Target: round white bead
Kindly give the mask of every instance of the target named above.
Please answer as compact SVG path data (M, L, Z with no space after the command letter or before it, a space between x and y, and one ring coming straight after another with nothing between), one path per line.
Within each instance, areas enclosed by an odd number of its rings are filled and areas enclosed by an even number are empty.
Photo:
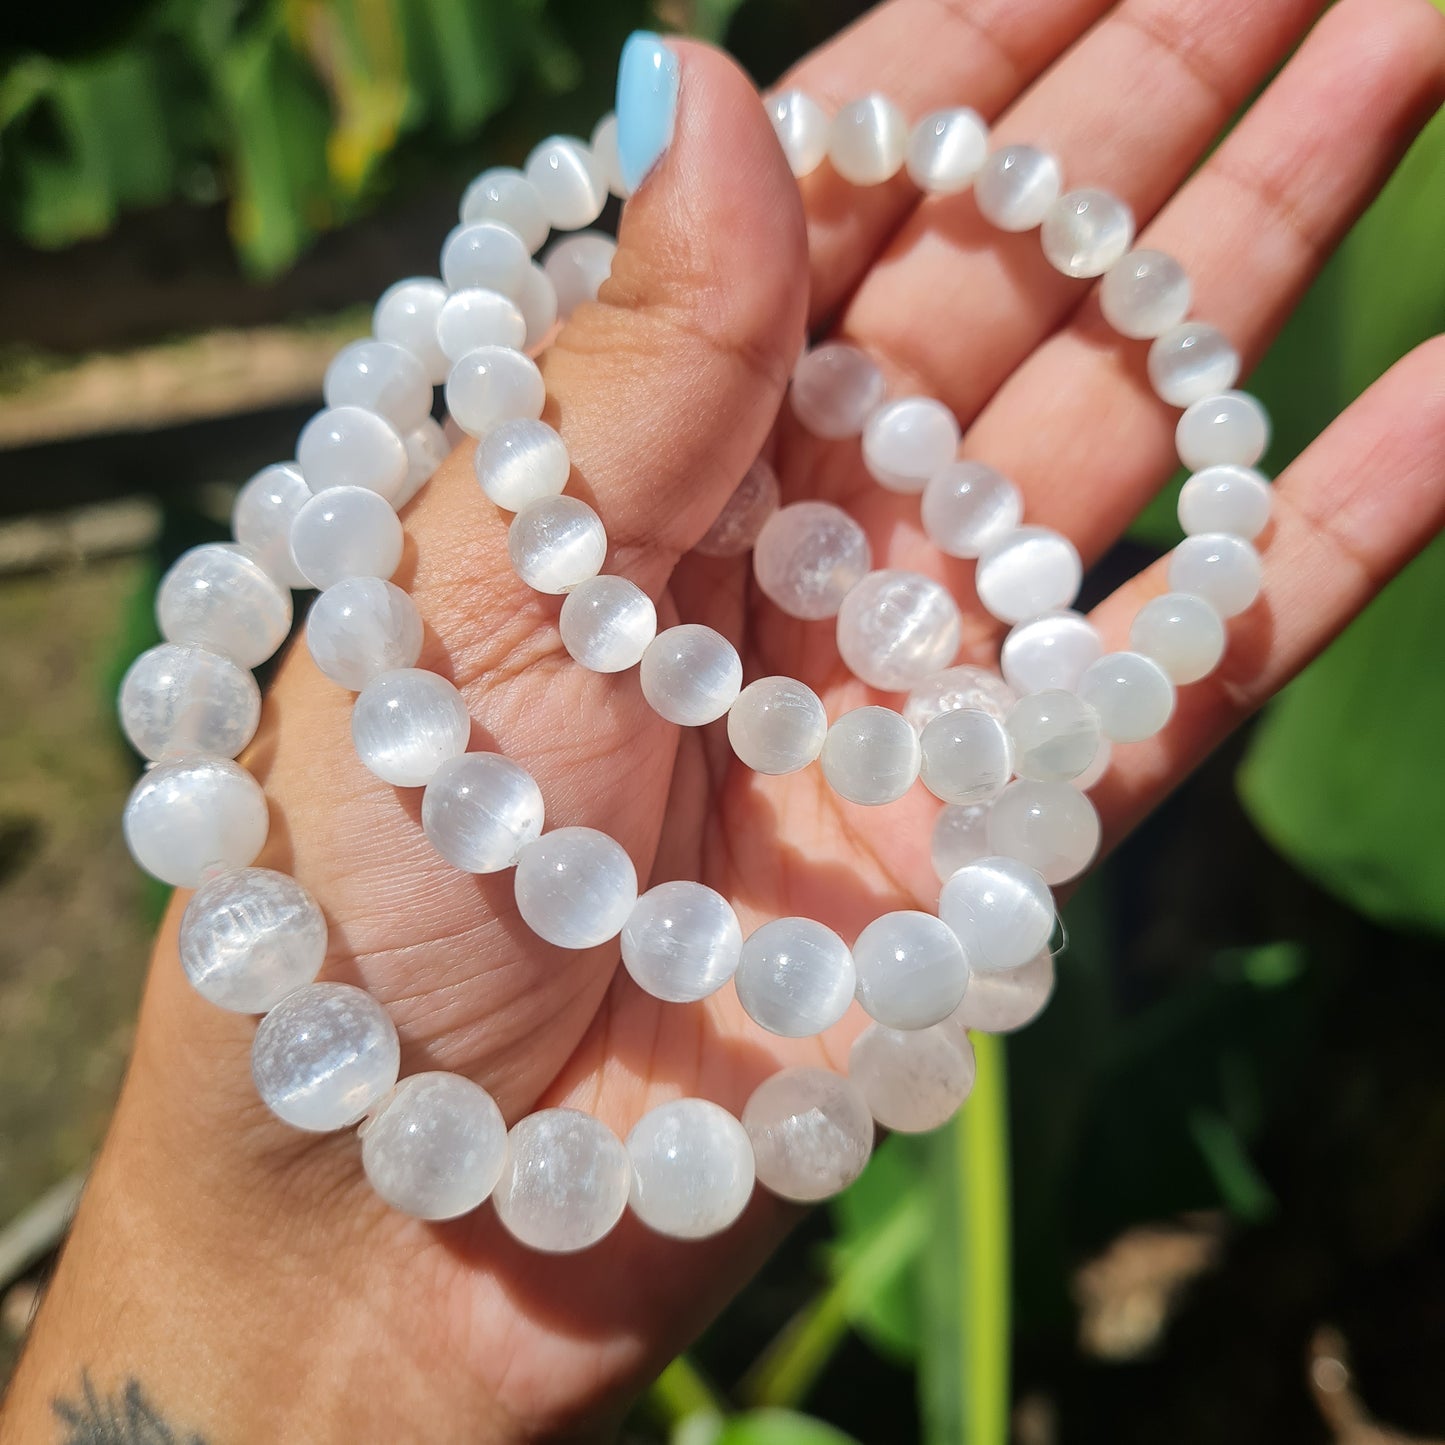
M1034 869L1010 857L988 856L955 871L943 884L939 905L939 918L958 935L975 978L991 971L1019 968L1046 946L1054 926L1055 908L1048 885Z
M844 179L857 186L877 185L892 178L903 165L908 142L908 127L900 110L884 96L874 94L844 106L832 120L828 138L828 153L834 168Z
M1003 724L993 714L977 709L959 709L942 714L924 725L920 735L921 766L920 773L924 785L942 801L955 804L987 803L1002 791L1012 773L1012 751L1009 736Z
M934 915L912 910L886 913L869 924L856 939L852 952L857 975L857 999L874 1020L892 1029L910 1030L925 1029L946 1018L956 1009L968 984L969 972L962 946L954 933Z
M605 185L589 148L578 139L555 135L543 141L532 150L525 164L524 173L537 192L550 225L554 230L573 231L592 225L601 213L607 198Z
M744 940L734 980L739 1000L749 1016L765 1030L786 1037L812 1037L841 1020L854 998L857 980L853 957L841 938L832 930L809 918L784 917L762 925Z
M165 643L144 652L130 666L123 679L119 699L119 716L126 735L138 752L152 761L171 755L204 753L233 759L253 737L259 721L261 698L254 676L231 659L196 645Z
M1006 723L1013 743L1014 768L1019 777L1045 781L1067 781L1081 776L1096 758L1101 740L1100 721L1092 708L1074 693L1061 690L1044 690L1024 696L1011 711Z
M256 559L239 547L216 543L199 545L182 554L163 577L157 594L156 615L162 636L172 643L194 643L225 655L246 668L255 668L274 654L289 633L292 619L291 592L273 579Z
M743 942L740 924L730 903L714 890L694 881L668 881L652 888L638 898L621 932L621 957L631 977L646 993L668 1002L679 1003L699 1000L713 994L735 974Z
M328 366L323 379L323 395L327 407L356 406L384 417L402 436L415 429L431 415L432 385L421 362L407 349L392 342L370 339L357 341L342 348Z
M1147 364L1150 381L1159 398L1172 406L1187 407L1199 400L1229 390L1238 379L1241 363L1238 352L1216 327L1190 320L1160 334L1150 347Z
M1164 727L1172 714L1175 700L1174 688L1166 673L1155 661L1138 653L1125 651L1105 654L1086 670L1078 685L1078 695L1097 712L1103 736L1113 742L1136 742L1152 737Z
M357 406L345 405L318 412L304 427L297 441L297 459L311 492L318 494L334 486L355 486L377 492L395 507L405 488L410 470L404 439L394 426L381 416Z
M380 674L413 667L420 655L424 637L423 621L409 595L389 582L370 577L349 578L324 591L313 603L306 620L306 643L317 668L329 679L353 691L359 691Z
M364 1174L378 1195L392 1207L422 1220L447 1220L466 1214L486 1200L500 1176L507 1152L507 1128L494 1098L476 1083L452 1072L428 1071L403 1079L361 1130Z
M845 343L830 343L805 351L793 372L790 394L792 409L803 426L814 435L831 441L860 435L870 414L885 400L885 381L881 370L863 350Z
M789 90L771 97L767 103L767 112L793 175L799 179L810 174L821 164L828 151L829 123L825 111L811 98L799 90Z
M992 1034L1010 1033L1028 1024L1041 1013L1051 997L1055 981L1055 965L1051 953L1046 948L1022 967L974 975L962 1004L951 1022L954 1029L969 1029Z
M447 287L437 278L408 278L394 284L383 293L374 310L372 328L377 339L392 342L409 351L421 363L429 382L435 385L444 381L449 368L447 359L437 341L436 329L438 317L447 297Z
M296 513L313 495L298 467L288 462L265 467L249 479L238 491L231 515L232 534L236 542L253 555L271 577L283 586L294 589L305 588L308 584L290 552L290 527Z
M1081 791L1089 792L1106 774L1112 760L1112 746L1108 740L1101 737L1099 747L1089 767L1072 782Z
M840 657L853 674L868 685L884 691L906 691L950 664L958 652L962 619L953 597L941 584L918 573L889 569L869 573L845 595L838 611L836 634Z
M552 246L543 261L544 271L552 282L557 295L559 317L565 322L581 304L597 299L600 288L609 276L618 245L611 237L601 232L585 231L560 240Z
M758 679L744 688L729 710L727 727L730 744L741 763L756 772L774 776L795 772L817 759L822 749L828 728L824 706L816 693L806 685L788 677L777 676Z
M526 349L536 351L556 324L558 311L557 298L552 282L540 265L534 261L530 263L519 292L514 298L526 322Z
M795 1066L777 1072L757 1087L744 1108L741 1121L752 1143L758 1181L778 1197L804 1203L819 1201L841 1192L861 1174L873 1150L874 1124L862 1092L849 1080L822 1068Z
M1271 430L1268 414L1257 399L1244 392L1232 391L1193 402L1181 416L1176 426L1176 443L1181 464L1194 471L1219 465L1254 466L1267 451Z
M917 123L910 136L906 156L907 173L921 190L936 194L953 194L965 190L971 184L987 157L989 132L986 124L976 111L965 106L932 112Z
M1021 695L1046 690L1075 691L1085 670L1104 653L1102 640L1096 629L1077 611L1063 609L1049 612L1020 623L1012 628L1002 645L1000 662L1003 674L1012 688Z
M408 474L405 484L393 504L398 511L405 507L431 478L449 454L451 445L441 424L429 417L403 439L408 461Z
M375 492L356 486L337 486L315 496L299 511L292 529L292 554L312 585L323 590L352 577L390 578L400 563L404 546L403 527L391 504Z
M295 989L314 981L324 963L328 936L325 920L315 900L296 880L267 868L243 868L222 873L204 882L187 905L179 928L179 958L191 986L212 1004L232 1011L255 1014L268 1011Z
M721 1106L699 1098L685 1098L662 1104L647 1113L633 1128L626 1141L632 1167L631 1206L639 1218L653 1230L672 1238L699 1239L713 1236L728 1228L741 1215L752 1194L755 1176L752 1146L744 1126Z
M487 221L499 223L517 234L529 252L535 253L547 239L549 226L541 198L535 188L518 169L508 167L493 167L481 173L466 189L460 206L459 219L463 224Z
M903 796L917 778L922 761L918 733L897 711L870 705L847 712L829 727L821 755L821 764L828 783L841 796L858 804L877 805L889 803Z
M1197 682L1213 671L1223 656L1227 640L1223 622L1210 604L1200 597L1186 593L1168 593L1151 600L1142 607L1132 623L1129 638L1131 648L1158 663L1176 685Z
M193 757L158 763L139 779L128 798L123 815L123 833L134 860L146 871L172 886L196 888L212 867L243 868L253 862L266 841L270 818L264 793L253 777L233 761L217 758Z
M1188 478L1181 489L1178 501L1178 520L1187 535L1222 531L1252 541L1263 531L1269 520L1272 504L1271 487L1263 475L1249 467L1224 465L1210 467Z
M1223 533L1199 533L1186 538L1175 547L1168 560L1168 578L1171 589L1203 597L1223 619L1243 613L1257 600L1262 584L1262 567L1259 555L1250 543L1238 537Z
M468 353L453 365L446 382L446 403L449 414L462 430L475 437L481 437L504 422L519 418L535 419L540 417L546 400L545 385L536 364L519 350L498 346L485 346Z
M610 194L620 199L626 199L628 191L621 169L618 141L618 124L615 112L607 112L596 124L589 139L589 144L594 160L594 168L604 181Z
M567 593L561 609L558 623L561 639L569 654L584 668L601 673L616 673L637 665L656 635L657 621L655 606L645 592L626 579L611 575L600 575L586 579Z
M502 422L482 436L474 453L474 470L484 493L498 506L515 513L535 501L560 494L565 490L571 468L569 453L560 435L548 424L539 420L524 417Z
M1003 722L1016 699L1014 692L1004 680L990 670L970 664L962 664L936 673L910 692L903 708L903 716L915 730L921 732L933 719L946 713L963 709L978 709Z
M988 822L988 836L992 850L999 855L1013 858L1036 870L1047 883L1058 886L1082 874L1098 853L1101 834L1099 816L1088 798L1070 783L1022 779L1009 785L993 805Z
M698 555L723 558L738 556L752 548L763 526L778 508L781 488L773 468L763 458L758 458L750 467L715 521L693 549Z
M951 410L930 397L904 397L879 407L867 419L862 436L863 460L868 471L884 488L901 493L921 493L932 476L953 461L960 439L960 427Z
M872 553L862 528L842 509L829 503L804 501L779 508L763 526L753 547L753 572L762 592L787 615L806 620L821 620L835 615L848 591L868 572Z
M992 468L973 461L950 461L929 478L922 494L921 515L925 532L941 551L958 558L977 558L983 550L1005 534L1018 528L1023 516L1023 499L1016 485Z
M605 1237L619 1221L626 1207L632 1183L631 1160L621 1141L599 1120L571 1108L549 1108L519 1119L509 1134L506 1162L491 1198L504 1228L524 1244L543 1253L571 1253L587 1248Z
M509 227L494 221L458 224L447 236L441 254L441 275L449 290L453 292L471 288L487 289L510 296L520 291L530 258L529 250L520 235Z
M396 1029L383 1006L361 988L339 983L310 983L290 993L260 1021L252 1046L252 1075L261 1099L278 1118L296 1128L316 1132L332 1132L358 1122L396 1083L399 1067L399 1043Z
M1130 252L1108 270L1100 286L1099 299L1103 317L1119 334L1132 339L1151 339L1177 326L1187 315L1192 295L1192 286L1182 266L1168 254L1153 250L1141 249Z
M645 699L663 719L684 726L701 726L722 716L738 697L742 682L742 664L735 647L717 632L700 624L684 624L664 630L647 647L641 659L640 682Z
M438 342L453 364L469 352L484 346L498 346L520 350L525 344L527 328L521 311L509 297L497 291L479 287L469 287L451 293L441 311L437 326Z
M397 787L425 787L445 761L463 754L469 741L471 725L465 702L454 685L434 673L413 667L384 673L369 681L354 700L350 726L356 751L363 764L379 778Z
M1082 580L1082 559L1071 541L1054 530L1038 526L1022 526L994 540L980 554L975 576L976 591L984 607L1001 622L1018 623L1053 610L1070 608L1078 593Z
M601 520L591 507L573 496L548 496L529 503L515 515L508 529L508 549L516 574L532 589L553 595L564 593L599 573L607 555L607 537Z
M544 819L543 794L530 773L503 755L490 752L471 752L443 761L428 784L423 795L421 820L424 832L441 857L460 870L476 874L494 873L514 865L523 847L540 837Z
M1130 207L1109 192L1094 187L1068 192L1055 201L1043 219L1040 238L1043 251L1050 264L1067 276L1078 278L1096 277L1104 274L1125 256L1134 238L1134 218Z
M940 881L944 881L960 868L988 855L987 830L988 805L950 805L941 809L936 817L931 837L931 862Z
M1040 225L1062 191L1062 174L1058 161L1051 155L1029 145L1012 145L995 152L986 160L975 178L974 191L980 213L994 226L1007 232L1023 232Z
M849 1056L849 1078L860 1090L874 1118L884 1127L902 1133L921 1133L940 1127L955 1115L972 1090L975 1076L974 1052L966 1034L948 1023L917 1031L904 1031L873 1024L854 1041Z
M557 828L524 847L518 858L515 880L515 899L522 918L539 937L557 946L574 949L594 947L619 935L639 897L634 864L622 846L606 834L588 827Z

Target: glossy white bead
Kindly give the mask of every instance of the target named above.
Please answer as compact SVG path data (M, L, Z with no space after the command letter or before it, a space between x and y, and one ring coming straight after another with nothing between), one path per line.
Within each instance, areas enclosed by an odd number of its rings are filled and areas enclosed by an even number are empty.
M1192 295L1192 286L1185 270L1172 256L1155 250L1139 249L1129 253L1108 270L1100 286L1099 301L1104 319L1121 335L1133 339L1151 339L1177 326L1187 315Z
M904 397L879 407L867 418L862 435L863 460L868 471L883 487L898 493L921 493L932 476L953 461L960 439L960 428L951 410L930 397Z
M520 235L509 227L493 220L459 224L449 233L443 245L440 268L443 280L451 292L472 288L486 289L510 296L520 291L530 258L529 250Z
M566 594L559 618L560 639L573 659L590 671L615 674L638 664L657 633L656 608L646 593L625 578L602 574L583 581Z
M526 322L526 349L536 352L557 322L557 297L551 281L541 266L534 261L529 266L518 294L514 298Z
M541 142L528 156L524 169L525 178L535 187L550 225L554 230L575 231L592 225L601 213L607 199L605 185L589 148L578 139L562 136L553 136Z
M323 590L352 577L390 578L400 563L404 546L403 526L391 505L376 492L353 486L338 486L315 496L299 511L292 528L292 551L298 565L314 587Z
M194 643L225 655L246 668L255 668L274 654L289 633L292 619L292 601L289 590L273 579L256 559L239 547L216 543L199 545L182 554L163 577L156 596L156 617L162 636L171 643Z
M1088 798L1070 783L1022 779L1009 785L991 808L988 824L989 843L994 853L1015 859L1034 869L1050 885L1060 885L1081 875L1098 854L1101 834L1099 816Z
M1097 755L1101 739L1100 720L1092 708L1071 691L1045 690L1025 695L1008 715L1007 726L1013 745L1014 769L1020 778L1059 782L1073 780L1087 771Z
M547 239L549 226L540 195L520 171L510 167L493 167L482 172L465 190L460 207L459 220L465 224L487 221L501 224L517 234L529 252L535 253Z
M252 775L228 759L192 757L160 762L148 770L134 786L123 812L123 833L134 860L146 871L172 886L196 888L213 867L242 868L252 863L265 843L269 827L269 812L264 794Z
M498 346L484 346L466 354L452 367L446 382L446 403L449 414L462 430L475 437L481 437L504 422L520 418L539 419L545 403L545 385L536 364L519 350Z
M995 1034L1010 1033L1032 1022L1046 1006L1053 992L1055 980L1055 963L1050 951L1045 949L1020 968L974 975L962 1004L951 1022L953 1027Z
M870 414L885 400L885 382L881 369L864 351L847 343L828 343L804 352L793 373L790 394L793 411L806 430L823 439L838 440L860 435Z
M629 193L621 171L620 156L618 145L618 125L615 112L607 112L596 124L589 139L589 144L594 160L594 169L604 181L610 194L620 199L625 199Z
M456 1218L478 1207L490 1194L500 1176L507 1152L507 1128L498 1106L486 1089L455 1073L429 1071L404 1078L361 1129L363 1170L376 1193L390 1206L416 1218L435 1221Z
M947 1018L957 1007L969 982L969 971L962 946L954 933L933 914L907 910L883 914L863 929L852 949L857 978L857 997L864 1010L876 1021L892 1029L911 1030L925 1029Z
M900 110L883 95L874 94L844 106L832 120L828 138L828 154L834 168L844 179L857 186L877 185L892 178L902 168L908 144L908 127Z
M432 477L450 452L451 445L441 424L429 417L403 439L408 461L408 474L402 489L393 504L398 511L406 506Z
M403 493L410 472L404 439L395 427L382 416L354 405L345 405L318 412L304 427L297 441L297 460L309 487L315 495L336 486L355 486L375 491L394 506Z
M1014 692L1004 680L991 670L970 664L960 664L932 675L911 691L903 707L903 716L915 730L921 732L935 718L945 713L965 709L979 709L1002 722L1016 700Z
M917 778L922 760L918 733L896 710L877 706L868 706L847 712L829 727L821 755L822 768L829 785L841 796L860 805L882 805L902 797Z
M647 993L668 1003L693 1002L713 994L735 975L743 942L740 924L731 905L718 892L699 883L679 880L658 884L639 897L622 930L620 942L622 960L633 980Z
M352 738L360 760L374 775L397 787L423 787L432 780L443 763L465 752L472 728L465 703L455 686L436 674L422 669L408 668L384 673L370 680L355 699L351 717Z
M439 279L429 278L407 278L394 284L383 293L374 310L372 328L377 339L394 343L409 351L421 364L430 383L437 385L445 380L450 365L437 340L436 331L438 317L447 297L447 288Z
M1160 334L1150 347L1147 363L1150 381L1160 399L1173 406L1187 407L1199 400L1229 390L1238 379L1241 363L1238 352L1217 328L1201 322L1188 321Z
M930 856L933 867L940 881L944 881L960 868L990 854L987 839L987 825L988 805L950 805L941 809L936 817L931 836Z
M820 165L828 151L830 125L826 112L811 98L799 90L789 90L771 97L766 104L767 112L793 175L799 178L809 175Z
M950 664L958 652L962 619L952 595L939 582L917 573L888 569L869 573L847 592L839 608L836 629L838 651L843 662L862 682L884 691L906 691Z
M990 855L955 871L944 883L939 902L939 917L955 932L963 946L975 979L994 970L1020 968L1047 945L1055 920L1055 907L1048 885L1035 870L1013 858Z
M565 593L600 572L607 553L607 536L601 520L591 507L574 497L559 494L531 502L515 515L508 529L508 549L516 574L532 589L553 595Z
M1223 465L1210 467L1188 478L1179 492L1178 517L1182 530L1189 535L1221 531L1253 541L1264 529L1271 515L1272 497L1270 485L1263 475L1249 467Z
M875 1120L884 1127L900 1133L921 1133L940 1127L955 1115L971 1092L976 1072L973 1049L965 1033L948 1023L917 1031L902 1031L874 1023L853 1042L849 1059L849 1079L859 1088Z
M991 614L1003 622L1018 623L1055 610L1069 608L1077 596L1082 580L1082 559L1071 541L1054 530L1038 526L1022 526L994 540L981 552L974 579L980 601Z
M563 827L547 833L521 850L515 877L515 898L522 918L539 937L557 946L574 949L593 947L619 935L639 897L635 865L621 845L606 834L587 827Z
M874 1135L873 1120L861 1091L849 1080L826 1070L805 1065L784 1069L763 1081L750 1097L742 1113L742 1123L752 1143L758 1182L779 1197L803 1203L816 1202L841 1192L861 1174L871 1154Z
M983 550L1001 537L1018 528L1023 516L1023 499L1016 485L992 468L976 462L962 460L950 462L930 475L922 493L921 516L925 532L941 551L958 558L977 558Z
M1268 414L1257 399L1245 392L1231 391L1196 401L1185 410L1176 426L1176 441L1179 458L1184 466L1194 471L1221 465L1252 467L1261 459L1269 445L1271 430Z
M327 407L356 406L384 417L402 436L415 429L429 416L432 403L432 385L422 364L408 349L388 341L369 339L352 342L339 351L328 366L323 379L323 396Z
M653 1230L672 1238L701 1240L727 1229L744 1211L754 1188L755 1170L751 1143L741 1123L722 1107L700 1098L684 1098L659 1105L643 1116L629 1134L626 1143L632 1166L631 1206L639 1218Z
M735 754L745 766L760 774L779 775L795 772L815 760L821 752L828 729L825 708L815 692L802 683L788 677L776 676L759 679L744 688L728 711L728 738Z
M742 685L742 664L735 647L717 632L700 624L683 624L662 631L644 651L640 667L640 682L645 699L663 719L684 726L701 726L723 716L738 696Z
M1262 586L1262 567L1259 555L1250 543L1238 537L1223 533L1200 533L1186 538L1175 547L1168 560L1168 578L1171 589L1203 597L1220 616L1227 619L1244 612L1256 601Z
M1142 607L1132 623L1129 638L1131 648L1158 663L1176 685L1191 683L1202 679L1215 669L1223 656L1227 640L1223 622L1210 604L1200 597L1186 593L1168 593L1151 600Z
M1012 772L1012 744L1004 726L993 714L977 709L959 709L942 714L925 725L920 735L921 778L928 790L947 804L976 804L990 801L1004 789Z
M492 1197L500 1221L511 1234L530 1248L549 1253L572 1253L592 1246L610 1232L625 1211L632 1183L631 1160L621 1141L599 1120L573 1109L555 1108L538 1111L521 1119L510 1131L506 1161Z
M329 1132L355 1124L396 1084L399 1067L399 1043L396 1030L384 1007L361 988L339 983L310 983L290 993L263 1018L252 1044L252 1076L262 1100L282 1121L304 1131Z
M1029 145L1012 145L995 152L986 160L975 178L974 191L980 213L994 226L1009 232L1023 232L1040 225L1062 191L1062 174L1057 159Z
M119 691L119 715L125 734L138 752L153 761L169 755L209 754L233 759L253 737L260 717L261 696L252 673L229 658L196 645L164 643L141 654L128 668Z
M935 194L953 194L965 190L971 184L987 157L989 133L986 124L976 111L966 107L931 112L915 125L909 138L906 155L906 165L909 176L921 190Z
M1048 690L1074 691L1087 668L1103 654L1102 640L1096 629L1078 611L1060 609L1032 618L1013 627L1002 645L1000 662L1004 676L1014 691L1021 695Z
M357 692L382 673L413 667L420 655L424 634L423 622L411 597L391 583L374 577L355 577L331 586L316 599L307 615L306 642L315 665L329 680Z
M484 346L500 346L519 350L525 345L527 327L521 311L509 297L497 291L480 287L469 287L451 293L437 320L438 342L453 364L469 352Z
M559 240L550 248L543 262L544 269L557 294L559 319L566 321L580 305L597 299L600 288L609 276L618 245L611 237L601 232L586 231Z
M840 1021L855 996L857 977L852 954L835 931L809 918L784 917L762 925L744 940L735 977L738 998L747 1014L765 1030L786 1037L812 1037Z
M1086 188L1067 192L1052 204L1041 224L1041 245L1045 256L1056 269L1069 277L1088 278L1103 275L1125 256L1134 238L1134 217L1129 207L1117 197L1102 189Z
M309 585L290 552L290 528L296 514L312 495L298 467L290 463L280 463L265 467L250 478L238 491L231 515L232 534L236 542L252 554L270 576L284 587L299 589Z
M763 526L779 507L780 489L776 473L767 461L759 457L750 467L713 524L693 549L699 555L724 558L738 556L752 548Z
M212 1004L232 1011L255 1014L268 1011L295 989L315 980L325 959L328 931L320 908L303 886L284 874L265 868L243 868L224 872L204 882L187 905L181 921L178 947L180 962L191 985Z
M862 528L842 509L829 503L804 501L779 508L763 526L753 547L753 572L762 592L787 615L807 620L820 620L836 615L846 594L865 576L871 563L871 550Z
M571 467L569 453L560 435L548 424L540 420L523 417L501 422L481 438L474 452L474 469L483 492L497 505L515 513L541 498L559 495L565 490Z
M1174 688L1164 670L1153 660L1138 653L1125 651L1105 654L1085 671L1078 685L1078 695L1098 713L1102 735L1113 742L1134 742L1152 737L1164 727L1172 714L1175 700Z
M478 875L497 872L514 865L523 847L540 837L544 820L543 796L534 778L523 768L498 752L471 752L442 761L423 793L421 821L426 836L443 859L460 870Z

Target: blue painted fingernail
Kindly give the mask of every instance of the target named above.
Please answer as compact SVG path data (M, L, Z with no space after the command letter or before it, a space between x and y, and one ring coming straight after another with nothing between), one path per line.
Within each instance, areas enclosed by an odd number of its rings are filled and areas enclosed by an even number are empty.
M673 137L679 94L679 59L656 34L638 30L630 36L623 47L619 69L616 107L618 148L622 179L629 193L635 192L665 152Z

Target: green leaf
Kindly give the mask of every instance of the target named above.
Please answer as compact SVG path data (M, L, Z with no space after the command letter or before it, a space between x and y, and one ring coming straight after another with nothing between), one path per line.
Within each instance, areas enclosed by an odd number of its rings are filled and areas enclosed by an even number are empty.
M831 1426L806 1415L783 1409L767 1408L749 1412L731 1419L714 1438L714 1445L857 1445L851 1437Z

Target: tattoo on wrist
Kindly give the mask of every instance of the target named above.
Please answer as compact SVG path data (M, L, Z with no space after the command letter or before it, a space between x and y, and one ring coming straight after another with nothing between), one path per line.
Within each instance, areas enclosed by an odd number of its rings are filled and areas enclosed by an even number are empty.
M51 1409L61 1425L60 1445L206 1445L203 1436L185 1432L168 1423L149 1400L138 1380L132 1375L115 1394L103 1394L97 1390L87 1371L82 1371L79 1395L55 1397Z

